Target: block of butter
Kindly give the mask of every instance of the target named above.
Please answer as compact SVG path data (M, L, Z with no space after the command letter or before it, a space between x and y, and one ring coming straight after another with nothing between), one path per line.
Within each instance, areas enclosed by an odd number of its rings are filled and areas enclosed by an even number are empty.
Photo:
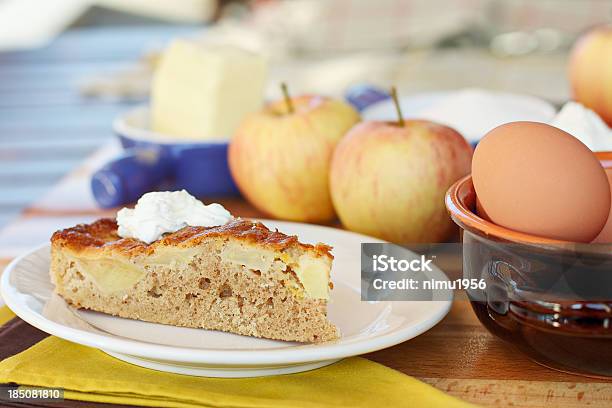
M164 53L154 75L151 94L151 126L154 131L170 137L187 140L202 140L229 139L243 118L248 114L259 109L262 104L267 69L265 60L261 56L233 46L205 45L186 40L175 40Z

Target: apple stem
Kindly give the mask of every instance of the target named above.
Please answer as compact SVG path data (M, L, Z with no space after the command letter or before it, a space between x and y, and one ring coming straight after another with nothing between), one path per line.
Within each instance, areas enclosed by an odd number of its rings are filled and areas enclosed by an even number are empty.
M288 113L290 114L294 113L294 109L288 90L287 84L285 82L281 82L281 87L284 98L287 108Z
M401 110L396 88L397 87L393 86L391 88L391 96L393 100L394 106L395 106L398 117L398 122L399 126L403 127L405 123L404 122L403 116Z

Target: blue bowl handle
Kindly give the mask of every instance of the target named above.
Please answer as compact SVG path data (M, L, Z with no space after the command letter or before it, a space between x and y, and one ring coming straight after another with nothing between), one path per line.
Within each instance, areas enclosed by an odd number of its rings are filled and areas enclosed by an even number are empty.
M345 99L360 112L364 111L368 107L376 103L391 98L388 92L375 86L367 84L359 84L349 87L345 93Z
M127 149L121 156L109 162L93 174L91 180L91 187L94 198L101 208L112 208L135 202L145 193L153 190L163 181L172 175L170 160L153 149L148 149Z

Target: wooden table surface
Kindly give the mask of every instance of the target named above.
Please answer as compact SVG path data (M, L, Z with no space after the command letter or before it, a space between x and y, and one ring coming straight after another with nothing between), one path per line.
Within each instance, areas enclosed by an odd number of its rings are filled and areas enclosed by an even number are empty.
M117 68L138 57L148 44L161 41L180 31L173 28L139 29L92 30L67 34L47 49L31 52L0 54L0 223L35 199L87 155L111 137L110 122L113 116L126 108L126 104L83 99L76 93L75 84L84 75ZM612 407L612 382L559 373L540 366L519 353L507 344L489 334L477 320L463 294L458 293L449 315L437 326L423 335L394 347L367 355L370 359L418 378L454 396L485 406L510 407L576 407L586 405L593 407ZM35 225L40 220L71 215L71 211L54 211L29 205L14 226L14 231L22 231L24 225ZM263 215L239 198L221 201L234 213L243 216L254 217ZM73 211L73 213L90 216L102 215L95 210ZM0 269L10 261L10 256L4 255L0 260Z

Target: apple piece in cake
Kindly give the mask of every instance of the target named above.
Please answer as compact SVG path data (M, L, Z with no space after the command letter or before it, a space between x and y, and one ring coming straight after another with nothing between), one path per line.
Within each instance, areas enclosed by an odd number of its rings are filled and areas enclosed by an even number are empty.
M263 224L242 219L234 219L224 225L216 227L185 227L150 244L131 238L118 237L116 220L102 219L90 224L77 226L56 232L52 237L50 274L57 293L71 305L122 317L178 326L211 329L270 339L304 342L321 342L339 338L338 329L327 320L327 304L330 290L331 248L323 244L309 245L298 242L297 238L267 229Z

